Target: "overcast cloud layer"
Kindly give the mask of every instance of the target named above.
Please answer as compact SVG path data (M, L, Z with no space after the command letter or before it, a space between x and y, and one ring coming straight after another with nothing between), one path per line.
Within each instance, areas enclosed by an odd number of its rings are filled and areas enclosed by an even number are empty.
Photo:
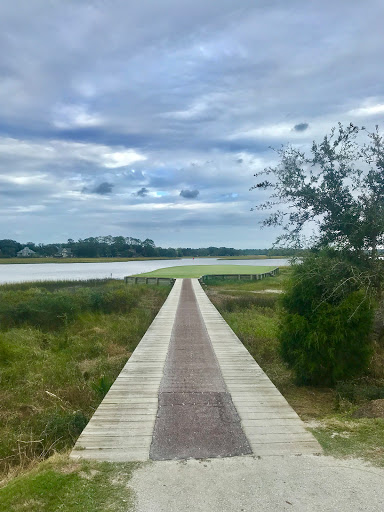
M260 230L258 224L264 212L249 212L261 199L259 191L250 192L254 173L272 162L275 154L267 148L289 142L305 146L328 132L338 121L384 127L384 69L382 65L384 4L383 0L306 2L300 1L211 0L176 1L166 0L53 1L41 0L1 0L0 5L0 190L1 238L40 242L54 242L105 234L150 238L162 246L204 246L263 247L272 245L277 232Z

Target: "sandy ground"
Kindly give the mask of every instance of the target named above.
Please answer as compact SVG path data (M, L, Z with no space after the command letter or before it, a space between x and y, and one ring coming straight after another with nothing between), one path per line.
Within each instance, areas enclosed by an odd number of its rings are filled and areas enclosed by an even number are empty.
M251 456L217 459L178 461L158 461L145 464L135 472L129 484L135 492L135 512L177 512L181 511L206 512L256 512L303 511L328 512L351 511L379 512L384 511L384 469L373 467L357 459L339 460L331 456L296 456L255 458Z

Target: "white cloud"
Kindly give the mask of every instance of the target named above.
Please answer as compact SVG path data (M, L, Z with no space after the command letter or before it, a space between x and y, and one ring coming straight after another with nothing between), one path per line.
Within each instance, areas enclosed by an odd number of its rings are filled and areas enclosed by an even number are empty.
M0 182L14 184L24 186L33 185L37 185L41 184L46 181L47 175L43 174L41 175L20 176L4 175L0 175Z
M0 138L0 150L2 154L15 158L25 158L37 160L43 163L47 161L51 161L56 163L65 161L72 162L78 160L86 161L108 169L112 169L127 166L134 162L146 160L146 156L140 154L134 150L120 146L116 147L91 143L81 143L56 140L52 140L41 142L28 141L11 138Z
M10 208L11 211L18 213L31 213L45 210L46 206L42 205L30 205L28 206L15 206Z
M61 129L80 128L100 126L104 124L102 117L98 114L88 112L88 108L84 105L80 104L76 104L72 105L60 105L54 108L54 114L53 125Z
M303 132L294 131L293 126L297 123L293 122L288 123L281 123L265 125L234 133L228 137L229 140L246 139L261 139L265 138L267 139L274 138L278 139L293 138L308 138L308 133L310 132L310 128L309 128Z
M359 117L370 116L384 114L384 104L382 103L378 103L376 104L367 104L364 106L360 107L356 109L353 109L348 112L351 115Z

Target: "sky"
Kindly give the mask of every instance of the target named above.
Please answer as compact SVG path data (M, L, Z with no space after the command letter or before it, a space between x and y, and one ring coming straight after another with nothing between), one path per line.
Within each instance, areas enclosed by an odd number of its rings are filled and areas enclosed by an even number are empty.
M223 0L32 0L1 0L0 5L0 239L51 243L100 235L128 236L153 239L158 246L185 247L223 246L241 248L269 248L279 233L279 229L260 229L260 222L267 214L256 207L265 199L265 191L249 190L255 183L254 174L277 161L272 149L288 143L305 148L328 133L339 122L352 122L373 129L377 123L384 127L383 1Z

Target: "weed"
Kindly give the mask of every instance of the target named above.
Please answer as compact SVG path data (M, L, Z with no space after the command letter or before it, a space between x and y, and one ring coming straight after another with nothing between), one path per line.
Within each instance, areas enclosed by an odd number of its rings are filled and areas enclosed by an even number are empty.
M91 385L92 389L102 398L106 395L113 383L113 380L103 375L97 382L92 382Z

